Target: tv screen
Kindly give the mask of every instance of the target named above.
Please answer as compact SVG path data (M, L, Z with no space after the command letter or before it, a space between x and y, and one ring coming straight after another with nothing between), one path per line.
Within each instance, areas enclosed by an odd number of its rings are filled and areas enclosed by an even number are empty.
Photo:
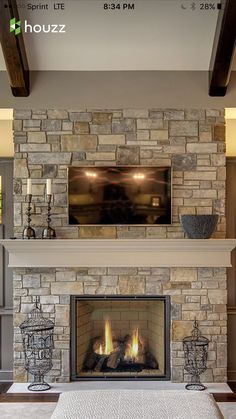
M134 167L98 167L95 166L91 167L69 167L69 225L146 225L171 224L171 167L144 167L140 166Z

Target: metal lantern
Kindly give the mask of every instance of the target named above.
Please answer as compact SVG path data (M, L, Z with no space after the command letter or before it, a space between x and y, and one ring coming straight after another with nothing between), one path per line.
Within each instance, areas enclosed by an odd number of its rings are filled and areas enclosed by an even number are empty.
M30 313L27 320L24 321L20 326L23 340L23 344L25 359L25 367L28 372L34 376L34 381L28 387L29 390L34 391L44 391L51 388L49 384L44 381L44 376L51 370L52 366L53 337L54 323L50 320L43 317L42 312L37 299L35 308Z
M183 339L184 354L185 358L185 363L184 367L186 371L192 375L191 383L187 384L185 388L189 390L196 390L200 391L205 389L205 387L200 381L200 376L207 368L206 364L207 360L209 340L205 337L201 336L197 321L195 319L193 329L191 335Z

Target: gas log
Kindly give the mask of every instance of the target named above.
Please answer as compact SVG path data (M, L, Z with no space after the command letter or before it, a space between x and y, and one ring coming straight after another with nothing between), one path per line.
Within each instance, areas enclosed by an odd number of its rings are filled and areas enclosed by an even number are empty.
M97 337L91 340L85 359L83 366L83 371L107 372L111 371L123 372L128 371L139 372L145 369L158 369L158 363L154 356L150 352L149 350L146 350L143 342L139 339L138 346L138 352L135 357L132 352L132 337L128 335L122 340L117 339L113 341L113 350L109 354L103 353L104 339L100 337Z

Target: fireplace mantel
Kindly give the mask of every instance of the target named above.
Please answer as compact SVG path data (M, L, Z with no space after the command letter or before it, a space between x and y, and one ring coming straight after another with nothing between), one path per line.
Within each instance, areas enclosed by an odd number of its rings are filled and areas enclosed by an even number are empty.
M236 239L211 239L207 240L181 239L100 239L93 240L77 239L72 240L68 239L44 240L22 240L1 240L0 243L5 247L9 254L9 267L123 267L231 267L231 252L236 246Z

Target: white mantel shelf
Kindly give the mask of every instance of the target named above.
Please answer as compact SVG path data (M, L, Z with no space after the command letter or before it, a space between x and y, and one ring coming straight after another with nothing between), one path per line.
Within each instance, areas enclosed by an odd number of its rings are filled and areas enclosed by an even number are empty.
M184 239L90 239L57 239L55 240L0 240L0 243L5 247L9 254L9 267L231 267L231 252L236 246L236 239L210 239L206 240Z

